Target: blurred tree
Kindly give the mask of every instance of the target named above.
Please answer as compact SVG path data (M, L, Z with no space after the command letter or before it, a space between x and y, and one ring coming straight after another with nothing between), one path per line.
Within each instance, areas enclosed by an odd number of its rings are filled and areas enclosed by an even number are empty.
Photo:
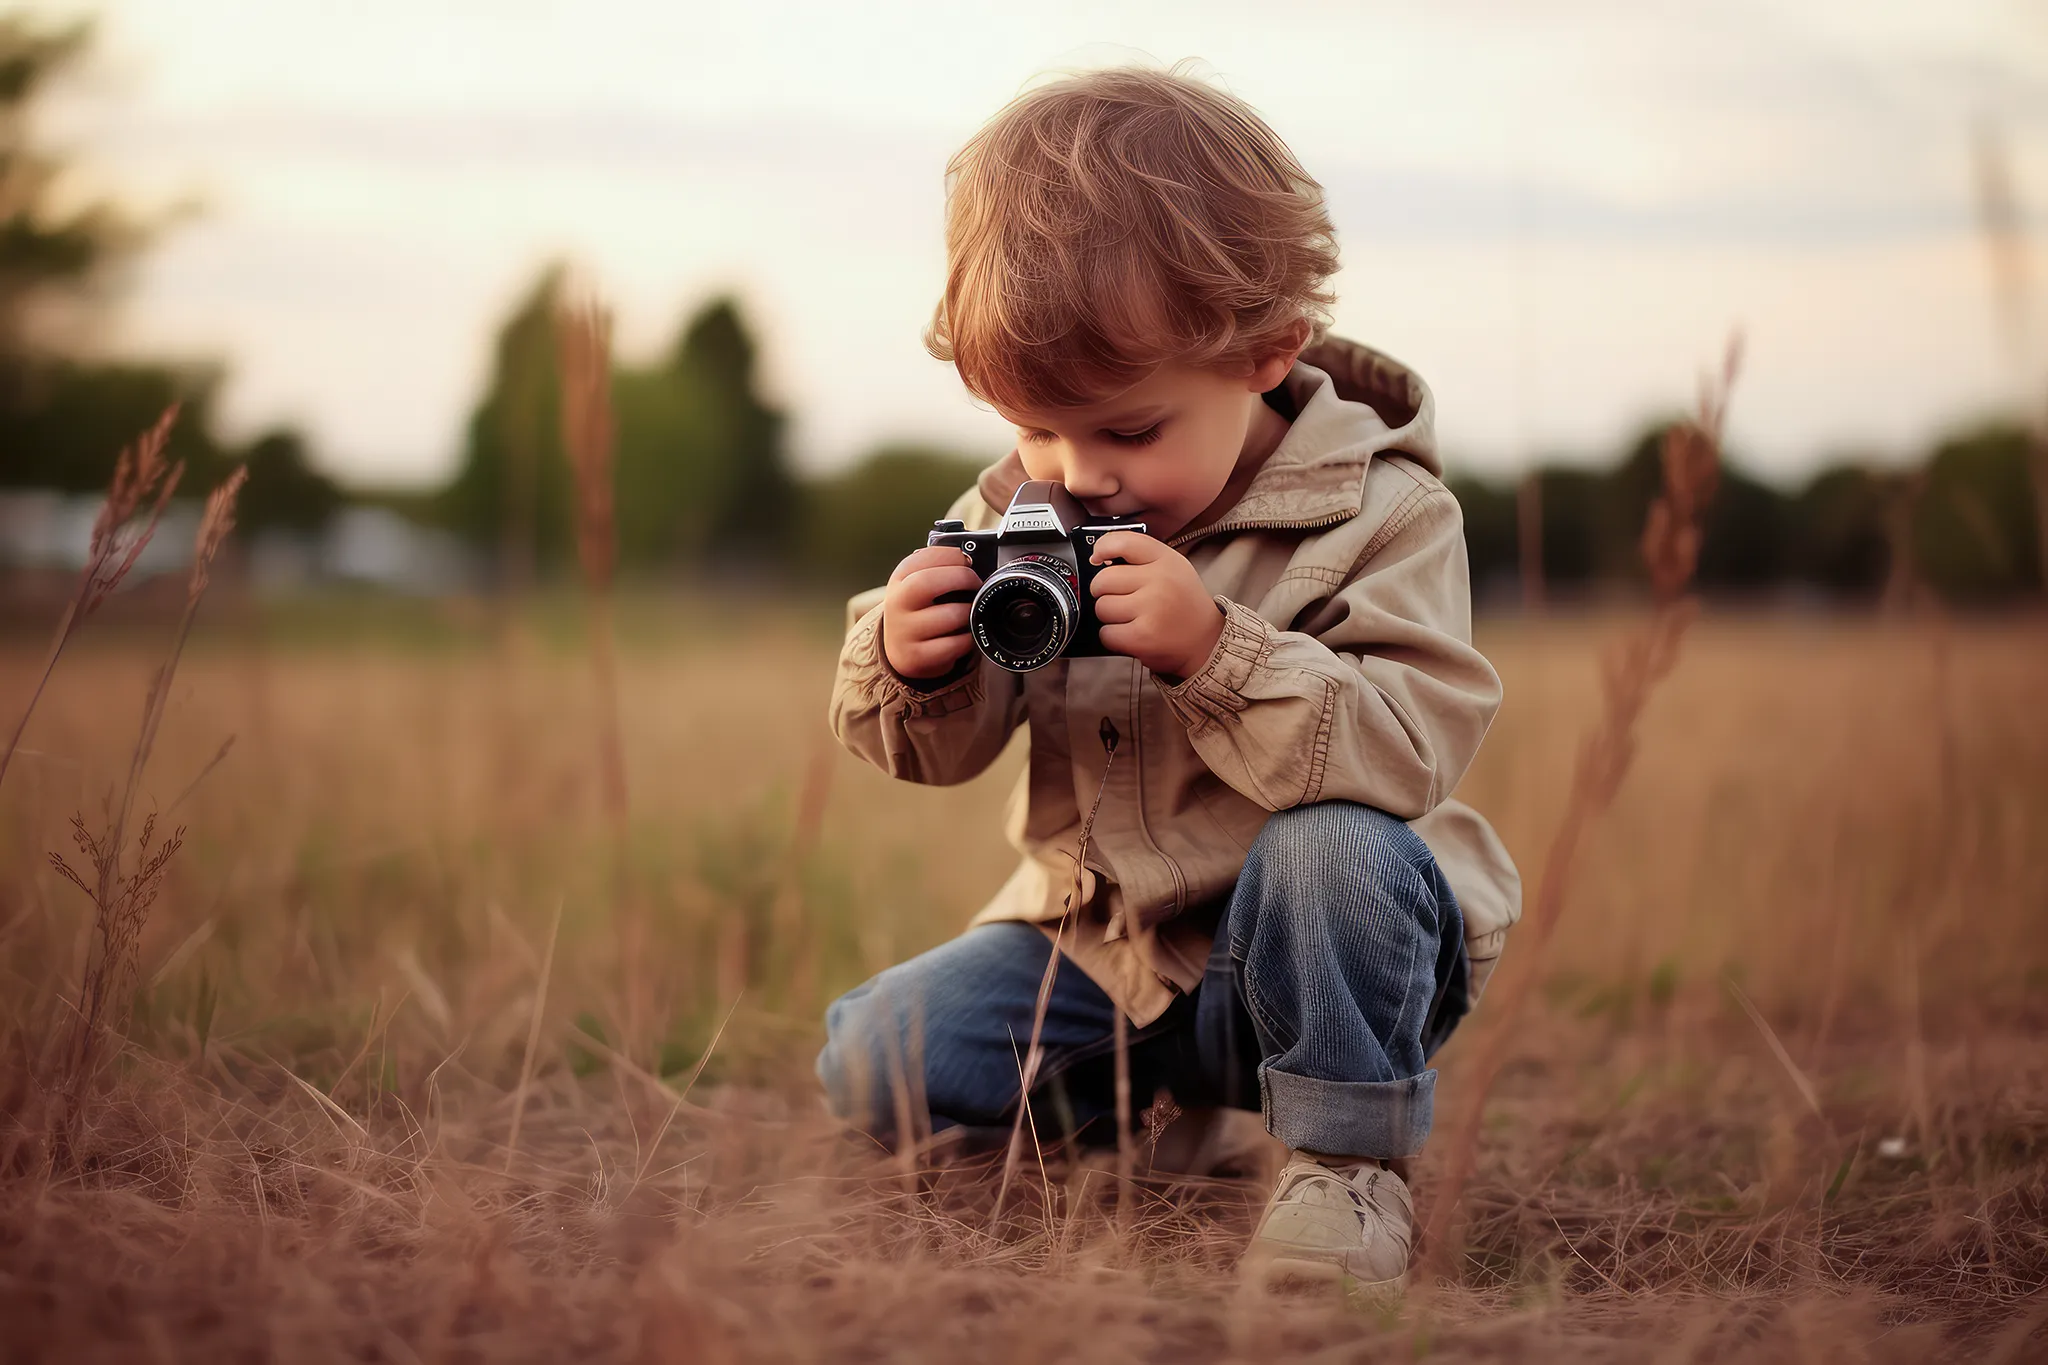
M64 356L103 304L108 270L140 246L144 234L122 214L104 203L61 209L54 191L63 166L35 145L34 102L81 56L90 38L90 26L39 27L19 16L0 17L0 486L45 486L80 492L104 488L120 448L153 422L172 399L183 399L187 412L173 433L171 454L188 462L185 490L204 489L225 471L205 421L218 375L205 368L176 369L135 364L91 365Z
M962 493L972 487L985 462L952 452L919 445L891 445L880 448L851 467L811 483L805 493L800 546L801 562L808 572L841 588L856 589L882 584L900 559L922 545L932 525Z
M1539 475L1542 522L1542 566L1547 587L1583 587L1610 573L1620 556L1612 523L1613 489L1610 474L1595 470L1547 467Z
M1760 592L1784 580L1792 564L1790 507L1785 495L1747 474L1737 463L1724 459L1718 489L1706 518L1697 574L1698 586L1709 591L1748 593ZM1641 433L1611 476L1610 494L1604 520L1601 565L1605 574L1633 579L1641 577L1639 542L1647 511L1663 484L1662 449L1671 421L1654 422Z
M706 395L668 365L644 369L621 369L615 372L613 398L617 422L616 515L621 560L631 565L690 565L702 559L716 513L727 495L732 475L707 437Z
M616 521L621 563L634 566L713 567L737 561L757 565L787 555L796 493L782 449L783 416L762 401L755 388L755 345L734 300L718 297L690 317L663 361L648 367L620 366L614 369ZM572 547L573 489L561 446L558 383L552 317L563 296L564 268L558 264L545 268L499 329L491 378L471 421L463 464L441 500L447 521L476 541L500 545L503 582L515 589L539 570L558 566Z
M47 487L85 494L105 490L120 450L148 428L173 400L185 406L170 436L169 455L188 464L179 492L189 494L206 491L225 474L232 460L212 434L211 409L220 374L211 368L119 363L92 363L44 357L17 370L11 392L0 403L0 486Z
M683 324L663 363L646 369L621 369L614 384L619 436L618 467L620 549L629 562L726 570L756 570L784 562L795 512L795 491L782 450L783 416L762 402L755 385L756 346L735 300L722 296L709 301Z
M1514 493L1472 477L1455 477L1447 484L1461 506L1471 585L1475 599L1500 590L1503 584L1512 584L1518 577L1517 505Z
M1746 473L1739 465L1725 465L1719 487L1707 519L1698 570L1699 584L1706 590L1756 594L1788 579L1793 559L1789 539L1792 519L1788 497Z
M1996 423L1941 442L1927 464L1925 484L1915 511L1911 538L1920 579L1951 601L1989 605L2043 588L2030 467L2030 434L2021 427Z
M530 584L538 566L559 563L572 545L573 495L559 428L559 398L552 316L561 298L564 267L551 263L524 294L498 332L491 376L469 423L463 464L442 499L448 524L481 544L497 544L501 587L516 592Z
M1896 481L1851 464L1823 470L1792 501L1789 513L1792 528L1788 538L1796 559L1791 568L1799 578L1843 597L1874 599L1884 586L1891 566L1887 518L1891 501L1903 494Z
M106 271L142 244L144 232L124 214L106 202L61 209L53 192L62 170L61 163L35 146L32 115L33 100L82 55L91 36L89 24L42 28L19 16L0 16L0 387L22 384L37 356L66 348L97 305Z
M277 429L258 437L243 454L249 477L237 504L237 526L249 532L274 529L313 533L326 526L344 499L337 485L311 466L304 438L295 430Z
M697 462L716 474L701 481L702 493L711 499L708 510L708 552L715 561L732 558L756 564L780 564L790 547L795 487L783 449L784 416L764 402L758 390L757 347L734 299L722 296L709 302L688 322L674 350L673 368L696 393L702 427Z
M183 404L167 453L187 465L179 493L194 497L215 486L239 458L213 432L213 404L222 376L218 366L82 358L78 353L109 298L110 275L147 243L149 233L129 215L106 202L61 208L55 190L64 166L34 144L33 104L88 48L90 25L43 28L13 16L0 18L0 486L34 486L88 494L105 489L120 451L175 401ZM308 529L324 521L342 496L336 485L312 468L297 434L273 433L252 447L251 479L240 499L239 527L253 531L273 522Z

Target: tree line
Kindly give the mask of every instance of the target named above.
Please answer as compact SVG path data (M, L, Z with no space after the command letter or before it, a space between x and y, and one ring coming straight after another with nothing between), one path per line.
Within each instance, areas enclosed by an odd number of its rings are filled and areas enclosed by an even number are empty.
M619 562L644 572L755 576L774 583L879 581L953 498L972 481L982 462L939 449L909 445L887 446L845 471L803 480L793 470L786 447L787 418L760 393L757 344L736 299L718 295L684 320L670 345L645 364L615 364L612 388L617 437L614 467ZM563 270L550 266L523 297L497 334L492 375L469 423L463 462L449 488L422 510L495 556L502 583L563 570L573 553L573 491L562 444L552 318L561 301Z
M564 570L571 555L572 489L561 440L552 316L563 290L563 270L548 267L519 298L497 333L491 374L467 424L459 469L444 490L421 496L346 489L317 468L303 434L283 426L241 443L222 438L215 423L218 366L96 358L82 342L120 272L152 238L151 227L111 203L70 206L53 192L62 166L33 139L33 104L90 40L87 27L46 28L0 18L0 485L90 493L105 487L118 451L175 399L184 406L168 452L188 465L182 493L198 497L239 464L250 470L238 513L242 534L318 533L349 500L372 500L464 537L509 588ZM777 582L852 587L880 582L985 462L930 445L888 444L843 471L800 478L787 455L787 418L760 392L757 343L736 299L715 297L687 317L662 353L613 370L619 562L644 574L745 575ZM1753 596L1795 590L1853 602L1919 584L1961 603L1995 603L2040 593L2043 582L2035 435L2016 424L1989 424L1941 442L1912 470L1833 467L1790 491L1729 468L1708 524L1699 577L1706 592ZM1575 595L1634 578L1642 515L1658 485L1661 427L1651 427L1608 468L1544 467L1513 486L1454 476L1450 484L1462 503L1474 582L1483 599L1516 589L1525 564L1547 593Z
M2040 435L2014 422L1990 421L1940 439L1916 466L1886 469L1848 462L1827 467L1794 489L1782 489L1746 473L1737 461L1726 466L1707 520L1698 573L1700 589L1711 596L1756 598L1793 593L1841 602L1867 602L1926 589L1957 605L1993 605L2039 594L2044 584L2037 488ZM1543 466L1512 485L1453 475L1449 483L1463 505L1473 582L1483 596L1522 586L1525 568L1545 592L1572 597L1640 577L1636 540L1661 478L1659 456L1665 424L1650 425L1608 468Z
M737 570L846 588L879 583L986 461L925 445L887 445L842 471L804 480L791 471L782 442L787 423L758 392L755 343L736 301L721 296L685 321L669 350L650 364L615 371L621 562L646 569ZM1944 440L1915 468L1891 471L1847 463L1826 469L1795 490L1782 490L1730 464L1708 519L1698 581L1712 595L1759 597L1791 591L1851 603L1922 586L1958 603L1998 603L2041 591L2041 554L2030 463L2036 454L2033 434L2018 425L1992 423ZM558 429L550 317L558 299L562 273L551 268L537 282L498 334L495 373L471 423L465 463L441 505L446 518L480 547L497 540L510 574L524 554L544 570L567 563L572 497ZM1463 506L1473 582L1484 599L1516 591L1525 565L1540 575L1545 593L1578 597L1638 577L1637 537L1662 477L1659 461L1665 424L1657 422L1607 468L1546 466L1512 486L1454 475L1449 484Z
M82 56L91 36L87 24L44 27L14 15L0 18L0 487L32 487L84 493L105 490L119 451L176 400L184 406L167 454L187 465L183 492L201 496L238 464L251 470L238 515L244 528L312 529L324 523L341 503L343 491L311 464L303 435L282 426L237 444L218 436L212 410L222 375L218 367L91 358L85 343L123 269L152 238L151 225L110 202L73 205L56 193L64 163L36 142L32 114L51 83Z

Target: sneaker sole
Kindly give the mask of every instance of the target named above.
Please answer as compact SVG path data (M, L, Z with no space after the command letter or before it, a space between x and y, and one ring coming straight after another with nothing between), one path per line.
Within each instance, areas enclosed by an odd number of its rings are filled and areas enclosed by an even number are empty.
M1398 1301L1405 1292L1406 1275L1382 1281L1363 1281L1334 1262L1278 1255L1260 1258L1255 1264L1247 1267L1258 1285L1270 1293L1342 1294L1355 1303L1367 1306L1379 1306Z

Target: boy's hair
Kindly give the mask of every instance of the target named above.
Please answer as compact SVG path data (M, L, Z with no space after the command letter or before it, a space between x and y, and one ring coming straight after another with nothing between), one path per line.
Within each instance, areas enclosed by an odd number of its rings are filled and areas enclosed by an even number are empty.
M1029 91L1006 106L956 154L948 165L947 280L925 340L932 355L954 363L969 392L1000 407L1028 411L1092 403L1122 391L1164 361L1210 368L1256 362L1288 347L1300 319L1319 337L1334 297L1322 287L1338 265L1334 237L1319 186L1268 126L1241 100L1182 73L1122 67L1077 75Z

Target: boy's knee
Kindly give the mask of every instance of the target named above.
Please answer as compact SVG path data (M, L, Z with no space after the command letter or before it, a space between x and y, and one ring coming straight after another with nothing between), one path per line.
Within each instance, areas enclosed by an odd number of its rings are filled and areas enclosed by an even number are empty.
M1015 1075L1009 1037L992 1013L1031 999L1052 946L1034 926L1008 923L982 927L883 972L835 1000L825 1012L826 1039L815 1066L834 1113L870 1128L892 1124L902 1106L952 1115L978 1114L992 1102L1000 1108Z
M872 1098L878 1083L887 1084L889 1031L877 1017L874 979L833 1000L825 1012L826 1038L814 1066L833 1114L858 1121L871 1120Z
M1352 878L1392 863L1413 868L1427 866L1431 856L1425 844L1409 825L1377 808L1349 801L1326 801L1281 810L1270 816L1254 843L1247 864L1256 863L1263 875L1289 878L1336 879Z
M1398 909L1433 920L1437 911L1432 857L1425 843L1406 823L1374 807L1347 801L1312 803L1273 813L1254 842L1241 879L1257 891L1262 912L1278 908L1324 918L1335 905Z

